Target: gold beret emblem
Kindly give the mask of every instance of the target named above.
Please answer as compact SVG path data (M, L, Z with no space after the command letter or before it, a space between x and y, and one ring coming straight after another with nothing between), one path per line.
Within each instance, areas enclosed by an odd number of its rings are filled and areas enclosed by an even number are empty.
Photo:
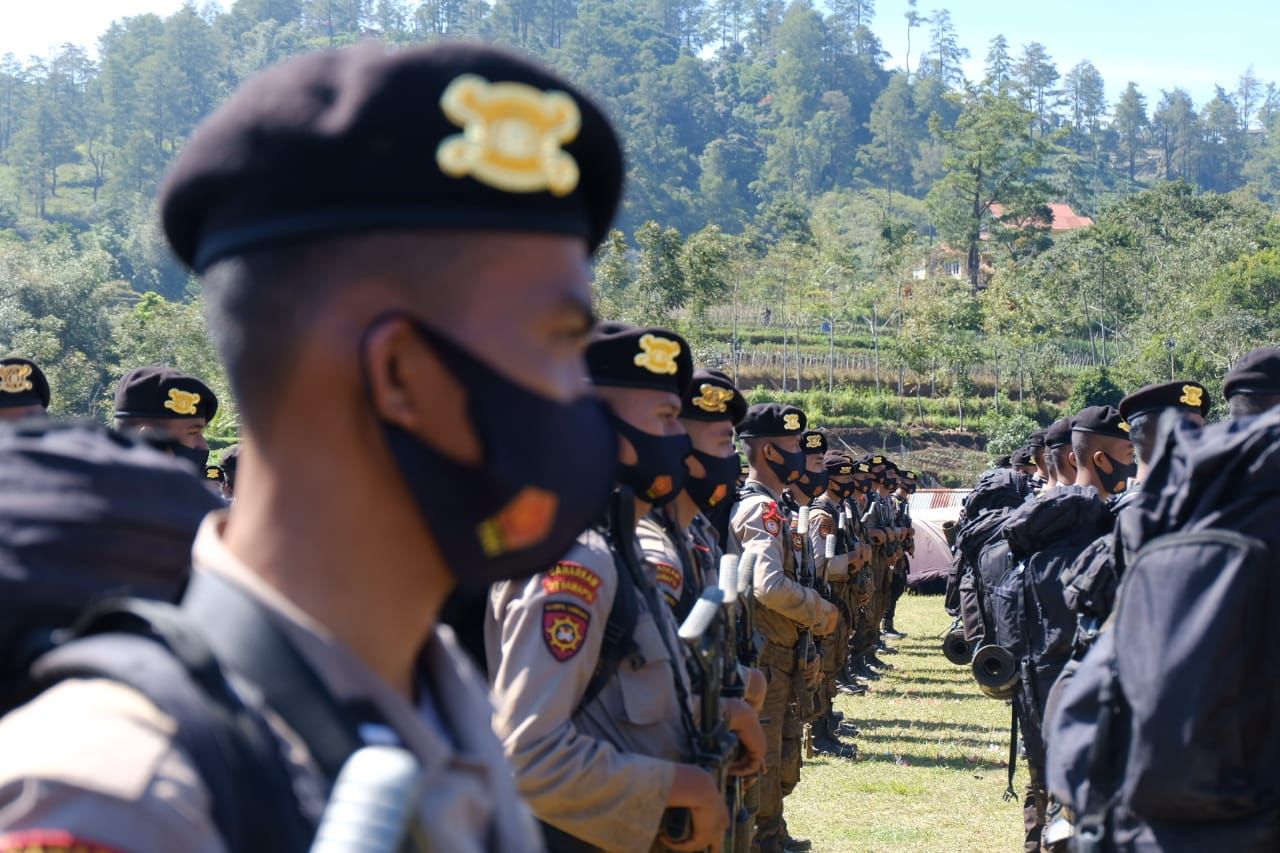
M822 446L822 436L817 434L811 434L806 439L806 449L816 449Z
M862 473L870 473L870 468L867 464L863 463L858 465L858 471Z
M788 413L783 415L783 428L788 431L792 431L801 429L799 413Z
M656 374L676 375L678 371L676 359L681 354L681 346L679 342L651 334L644 334L639 341L641 352L634 357L634 364Z
M439 105L448 119L465 131L442 140L435 155L440 171L454 178L469 176L493 188L512 193L530 193L545 190L560 198L577 188L581 172L575 159L560 147L576 139L582 122L578 105L567 92L545 92L523 83L511 82L492 83L479 76L467 74L453 80L443 94Z
M1122 420L1118 425L1120 429L1127 433L1131 432L1130 431L1130 427L1128 423Z
M206 475L207 479L214 480L220 479L222 474L221 469L216 466L210 466L206 468Z
M25 364L13 364L11 365L0 365L0 393L7 393L16 394L31 390L35 387L29 379L32 372L32 366Z
M1179 399L1179 402L1193 408L1202 408L1202 397L1204 389L1198 386L1188 385L1182 387L1182 395Z
M728 403L734 399L735 391L719 387L709 383L705 383L700 386L700 395L692 400L692 405L708 413L723 413L727 411Z
M873 465L879 465L884 464L884 458L878 455L877 456L873 456L871 461Z
M193 416L197 414L197 407L201 399L201 394L194 392L189 392L174 388L168 391L168 400L162 405L176 414L184 416Z
M839 467L839 474L843 475L847 475L852 473L852 466L844 465Z

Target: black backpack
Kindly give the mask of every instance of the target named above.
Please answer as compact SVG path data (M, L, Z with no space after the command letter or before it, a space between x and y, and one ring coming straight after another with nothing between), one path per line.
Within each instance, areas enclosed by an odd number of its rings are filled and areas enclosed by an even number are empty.
M1276 563L1280 537L1280 410L1260 417L1199 428L1168 414L1163 421L1151 475L1120 519L1119 538L1126 568L1110 623L1063 688L1050 717L1048 779L1052 792L1076 812L1079 849L1226 850L1273 850L1280 846L1280 633L1280 578Z
M276 738L259 713L249 709L224 675L223 660L256 685L267 684L263 698L306 741L331 783L346 757L361 745L353 725L306 666L276 637L263 636L274 629L253 599L218 578L190 577L190 549L202 517L222 505L183 462L101 427L43 421L0 427L0 714L19 706L60 681L75 678L106 678L137 689L177 723L175 740L193 760L211 796L212 819L230 850L243 851L306 851L314 830L313 819L302 814ZM216 638L200 629L201 625L219 624Z

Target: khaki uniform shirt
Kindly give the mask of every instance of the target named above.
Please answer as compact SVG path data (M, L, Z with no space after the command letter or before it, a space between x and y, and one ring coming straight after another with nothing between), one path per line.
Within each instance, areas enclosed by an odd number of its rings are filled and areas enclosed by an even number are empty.
M759 605L756 611L756 626L769 643L787 648L796 646L800 630L821 624L829 606L816 591L796 582L796 570L790 523L774 495L750 491L743 493L734 513L731 529L741 542L744 552L751 551L757 555L753 575L753 592ZM757 481L747 481L755 484L755 489L765 490Z
M648 851L654 845L678 762L689 759L690 743L676 683L678 676L687 698L690 694L683 660L671 661L671 653L682 654L673 617L665 606L653 613L637 590L639 613L634 635L638 653L620 663L616 674L587 706L579 707L601 652L607 620L621 578L603 534L588 529L566 557L549 570L524 581L502 582L492 588L484 629L487 660L497 709L494 724L514 768L519 790L538 818L577 838L610 851Z
M808 535L815 561L815 570L818 577L834 583L843 583L849 579L849 553L838 553L831 559L826 558L826 541L828 536L837 534L838 511L824 496L811 506Z
M20 846L23 832L54 830L128 853L222 853L226 848L212 823L210 795L190 758L172 741L177 724L140 693L111 681L91 679L63 681L0 721L0 851L7 833ZM195 570L218 573L241 585L268 608L277 625L338 700L370 702L420 762L427 782L418 812L420 826L433 849L456 851L541 851L541 838L527 810L519 801L508 765L489 725L491 710L484 684L446 626L439 626L423 650L424 696L434 697L434 706L415 707L374 674L351 651L242 564L223 545L220 534L223 513L213 513L204 523L194 545ZM281 739L300 802L319 810L323 783L303 743L269 709L265 715Z

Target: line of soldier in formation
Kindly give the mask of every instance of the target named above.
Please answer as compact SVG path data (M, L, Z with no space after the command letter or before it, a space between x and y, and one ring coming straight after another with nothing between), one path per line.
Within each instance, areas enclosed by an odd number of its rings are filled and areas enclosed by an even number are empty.
M115 400L116 433L26 420L0 432L0 710L0 851L587 850L806 849L786 832L782 800L797 784L807 726L810 748L851 757L832 698L878 676L912 546L906 503L915 479L882 456L841 455L793 406L748 405L725 374L695 368L688 343L672 330L596 322L591 312L589 258L610 227L622 194L623 150L603 112L567 81L521 57L489 46L448 43L390 51L375 43L300 57L258 75L201 124L175 160L158 200L164 232L175 254L200 277L211 331L238 403L242 441L232 473L209 467L203 434L218 405L205 383L163 367L144 368L123 379ZM0 369L0 411L30 415L49 406L49 387L33 362L9 358ZM189 477L192 462L235 498L227 506Z
M1023 799L1026 850L1265 850L1280 844L1276 807L1280 778L1274 762L1277 682L1264 660L1274 651L1276 523L1280 414L1280 349L1267 347L1247 353L1224 378L1230 420L1206 426L1212 403L1204 386L1189 380L1146 386L1122 399L1118 407L1092 406L1031 435L1026 446L997 463L967 496L960 522L948 530L955 558L948 588L947 609L957 618L945 650L954 663L970 665L981 691L1012 706L1008 797L1012 797L1019 742L1030 772Z

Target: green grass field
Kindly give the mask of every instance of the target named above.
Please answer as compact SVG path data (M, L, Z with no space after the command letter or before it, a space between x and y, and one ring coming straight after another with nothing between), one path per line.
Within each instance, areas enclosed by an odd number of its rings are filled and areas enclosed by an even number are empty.
M940 597L904 596L898 606L897 627L910 636L894 643L899 653L882 657L894 667L863 696L838 698L837 707L862 730L856 741L860 754L856 761L827 758L806 761L798 789L786 802L786 815L792 835L812 839L815 851L826 853L853 851L1010 851L1021 849L1021 803L1002 800L1007 773L1009 706L981 695L966 669L952 665L942 656L940 634L951 624ZM1017 788L1020 793L1026 778L1020 761Z

